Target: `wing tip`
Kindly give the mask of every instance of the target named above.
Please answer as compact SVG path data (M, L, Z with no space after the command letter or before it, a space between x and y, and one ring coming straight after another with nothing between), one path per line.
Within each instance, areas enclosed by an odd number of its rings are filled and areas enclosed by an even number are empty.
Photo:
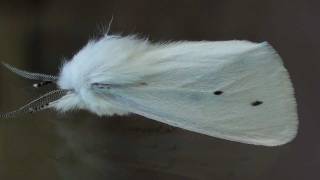
M279 54L273 47L269 42L265 41L260 43L260 47L265 49L270 53L271 53L276 57L278 57L274 59L278 59L278 62L281 63L282 67L284 71L284 79L283 84L285 84L287 90L286 94L289 96L287 100L289 101L290 108L289 112L291 115L290 122L282 132L281 130L281 137L278 137L278 139L271 139L265 142L260 142L255 145L274 146L278 146L286 144L291 142L294 140L298 133L298 125L299 127L298 115L297 111L298 107L295 96L295 91L290 74L284 65L281 57ZM288 113L287 116L290 116Z
M283 131L278 132L279 134L275 136L268 138L266 137L262 138L258 138L254 140L251 139L251 142L244 142L246 143L255 145L259 145L273 147L284 145L289 143L293 141L297 135L298 133L298 124L299 122L297 116L292 118L291 123L286 125L282 130Z
M279 146L287 144L293 141L297 135L298 131L297 125L296 127L286 132L287 134L284 136L278 139L276 139L270 140L266 142L261 144L261 145L273 147L275 146Z

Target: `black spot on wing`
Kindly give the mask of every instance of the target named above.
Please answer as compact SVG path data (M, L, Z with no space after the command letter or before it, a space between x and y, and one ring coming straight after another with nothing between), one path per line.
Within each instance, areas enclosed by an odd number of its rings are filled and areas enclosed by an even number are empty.
M216 91L214 92L213 93L213 94L218 95L222 95L223 93L223 91Z
M257 101L259 100L252 102L251 105L254 106L258 106L264 103L261 101Z
M144 86L149 85L145 82L141 82L140 85Z

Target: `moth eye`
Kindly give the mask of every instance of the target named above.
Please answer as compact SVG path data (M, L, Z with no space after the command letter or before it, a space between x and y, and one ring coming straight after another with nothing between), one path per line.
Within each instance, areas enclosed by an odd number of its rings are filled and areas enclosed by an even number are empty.
M255 101L250 104L253 106L257 106L263 104L263 102L261 101Z
M223 91L215 91L214 93L215 95L219 95L223 94Z

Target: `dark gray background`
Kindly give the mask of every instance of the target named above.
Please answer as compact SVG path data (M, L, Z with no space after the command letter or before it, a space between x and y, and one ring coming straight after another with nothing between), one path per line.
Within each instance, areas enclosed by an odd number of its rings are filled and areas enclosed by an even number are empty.
M111 32L124 34L139 33L155 41L174 40L218 40L245 39L253 41L268 41L277 49L290 73L295 89L298 104L300 124L298 136L293 142L283 146L270 148L237 143L218 139L172 127L135 115L127 117L109 117L99 118L87 112L74 112L61 115L54 112L43 112L14 119L0 121L0 179L12 180L19 179L35 180L46 179L90 179L94 180L107 179L255 179L263 180L275 179L319 179L320 157L320 122L318 113L320 62L320 11L319 0L244 0L240 1L222 0L164 0L160 1L136 0L103 1L55 0L39 1L0 1L0 59L23 69L56 74L64 57L70 59L90 38L96 37L113 15ZM1 67L0 72L1 96L0 111L12 110L44 92L32 88L30 82L17 77Z

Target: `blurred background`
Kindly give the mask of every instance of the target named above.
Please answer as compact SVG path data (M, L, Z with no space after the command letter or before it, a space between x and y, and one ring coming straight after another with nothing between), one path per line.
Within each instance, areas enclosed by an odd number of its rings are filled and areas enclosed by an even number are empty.
M29 71L56 74L63 60L69 59L91 38L98 37L113 16L111 33L147 35L153 41L180 40L220 40L243 39L260 42L269 41L281 55L290 74L295 88L300 120L299 134L293 142L279 147L265 147L249 145L218 139L176 128L136 115L121 117L99 117L84 111L61 114L48 111L7 120L0 120L0 179L9 180L63 180L139 179L211 179L282 180L319 179L320 155L320 124L318 107L320 87L320 22L320 2L315 0L244 0L240 1L224 0L164 0L160 1L138 0L92 0L88 1L72 0L67 1L57 0L6 1L0 0L0 60ZM32 89L32 82L22 79L0 66L0 112L12 110L47 91Z

